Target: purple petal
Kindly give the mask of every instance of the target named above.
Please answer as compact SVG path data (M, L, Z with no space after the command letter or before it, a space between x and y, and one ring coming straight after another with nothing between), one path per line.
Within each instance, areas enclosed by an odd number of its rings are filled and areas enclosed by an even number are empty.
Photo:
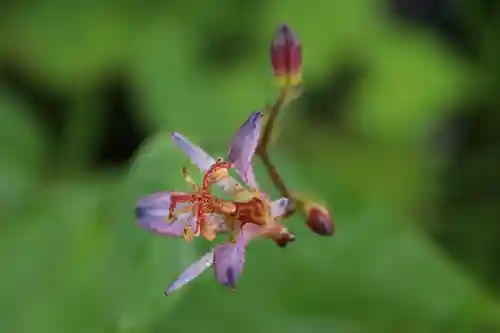
M136 207L136 218L141 226L156 233L168 236L183 236L184 232L184 228L186 221L194 229L196 220L190 213L179 214L176 219L169 223L166 222L169 215L169 210L171 199L171 192L160 192L142 198L138 203ZM187 203L181 203L177 205L178 210L186 207Z
M210 251L203 256L195 262L190 265L165 291L166 296L172 292L179 289L193 280L203 273L207 269L213 264L214 260L214 252Z
M204 172L208 171L211 166L215 163L215 159L205 152L198 146L194 144L185 137L179 133L173 131L172 138L175 144L182 150L187 154L191 161L195 164Z
M250 240L258 235L262 227L252 224L246 224L235 243L232 242L219 245L215 248L214 259L214 269L217 280L223 285L236 288L236 283L238 279L242 274L245 260L245 248Z
M215 159L208 154L204 151L198 146L194 144L185 137L179 133L173 131L172 136L173 142L189 157L192 163L198 166L201 171L205 172L209 170L211 166L215 163ZM221 189L231 194L234 193L238 183L234 178L230 177L221 180L216 183Z
M235 164L235 168L246 183L253 188L258 188L253 171L252 163L252 159L258 144L261 130L263 112L253 112L236 133L232 139L228 153L228 161Z
M291 205L291 200L287 198L281 198L277 200L276 200L271 203L271 214L273 218L279 217L287 213L288 212Z
M242 272L245 258L245 247L240 241L235 243L228 243L217 246L215 250L214 259L214 267L216 278L222 285L234 288L236 287L236 282Z

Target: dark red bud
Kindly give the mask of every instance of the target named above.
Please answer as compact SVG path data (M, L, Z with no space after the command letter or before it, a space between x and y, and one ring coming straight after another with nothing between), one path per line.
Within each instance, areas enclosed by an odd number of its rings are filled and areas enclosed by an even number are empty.
M309 206L306 210L307 214L307 226L314 232L322 236L331 236L334 232L334 228L333 221L328 211L324 207L314 204Z
M289 84L293 86L298 85L301 81L302 55L302 47L300 42L296 35L289 26L283 24L278 27L275 37L271 45L270 51L271 57L271 62L276 76L280 85L284 85Z

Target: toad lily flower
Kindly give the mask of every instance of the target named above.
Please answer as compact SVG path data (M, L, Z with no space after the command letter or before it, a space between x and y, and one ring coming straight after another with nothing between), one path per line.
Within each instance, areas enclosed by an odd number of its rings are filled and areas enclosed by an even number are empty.
M258 143L261 127L262 113L254 112L240 128L232 140L228 154L228 160L234 167L245 183L241 184L227 173L215 180L214 184L218 186L233 197L233 201L229 201L231 208L228 214L214 213L206 214L207 221L217 235L227 233L231 235L230 241L216 247L190 266L186 270L164 293L168 294L181 287L196 277L209 267L213 266L218 281L223 285L235 288L237 279L242 274L246 247L251 240L258 238L269 238L282 247L294 240L294 236L279 222L288 211L290 203L289 198L283 198L270 202L265 194L259 191L251 163ZM136 216L141 226L160 235L179 237L183 236L187 225L194 229L197 217L193 215L189 202L182 202L177 204L175 217L170 222L166 223L170 213L172 197L182 195L190 195L183 192L161 192L142 198L136 208ZM207 173L217 161L185 137L178 133L173 133L172 138L174 143L186 153L192 162L199 167L202 172Z
M258 144L261 129L262 113L254 111L233 137L228 153L228 161L233 164L236 170L250 190L246 189L233 178L228 175L214 183L233 196L235 202L247 202L243 205L249 205L252 200L257 200L258 206L247 206L238 213L232 216L238 223L230 223L227 218L215 215L212 219L218 233L228 232L232 234L230 241L217 246L188 267L165 291L166 295L180 288L194 279L211 266L220 284L236 289L236 283L243 271L246 248L250 241L259 238L269 238L282 247L294 240L294 236L278 221L288 212L290 200L285 197L269 203L268 196L260 192L252 169L252 159ZM202 171L206 172L215 161L215 160L181 135L177 133L173 133L172 137L174 141ZM163 207L163 221L167 205L159 204L156 215L160 215ZM256 219L257 210L255 207L264 207L259 211L265 215ZM178 236L183 228L178 226L175 230ZM165 228L165 224L160 222L159 228Z

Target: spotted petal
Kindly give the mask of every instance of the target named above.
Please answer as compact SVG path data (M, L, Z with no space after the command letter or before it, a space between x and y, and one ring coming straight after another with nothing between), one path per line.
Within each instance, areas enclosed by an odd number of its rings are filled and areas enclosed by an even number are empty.
M214 251L210 251L193 263L164 291L166 296L172 292L179 289L193 280L203 273L207 268L211 267L214 261Z
M187 139L186 137L179 133L173 131L172 136L173 142L190 158L191 162L199 167L202 172L207 172L211 166L215 163L215 159L208 154L199 147ZM234 193L238 183L233 177L229 177L221 180L216 183L220 188L230 194Z
M245 122L238 130L232 139L228 153L228 161L234 164L237 171L244 181L252 188L257 189L258 185L255 179L252 164L252 159L258 145L261 131L263 112L253 112Z

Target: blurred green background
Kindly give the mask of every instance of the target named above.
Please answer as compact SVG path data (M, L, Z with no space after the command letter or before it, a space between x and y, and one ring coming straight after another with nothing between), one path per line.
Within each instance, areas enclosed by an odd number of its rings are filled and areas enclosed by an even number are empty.
M0 6L0 250L0 333L119 332L500 332L500 43L500 5L495 1L352 0L348 1L172 0L163 2L121 1L1 1ZM325 201L336 220L336 236L324 239L311 233L300 215L290 220L289 228L298 235L296 242L281 250L271 242L254 242L249 249L244 274L235 293L219 286L210 272L165 299L162 291L184 267L211 246L201 239L193 244L156 236L139 228L132 213L139 196L166 189L188 190L179 173L187 158L171 144L167 134L176 129L217 157L224 155L231 135L251 112L272 101L276 93L267 50L279 22L289 23L303 41L305 95L281 115L282 134L271 154L290 187ZM274 193L258 161L257 174L264 189Z

